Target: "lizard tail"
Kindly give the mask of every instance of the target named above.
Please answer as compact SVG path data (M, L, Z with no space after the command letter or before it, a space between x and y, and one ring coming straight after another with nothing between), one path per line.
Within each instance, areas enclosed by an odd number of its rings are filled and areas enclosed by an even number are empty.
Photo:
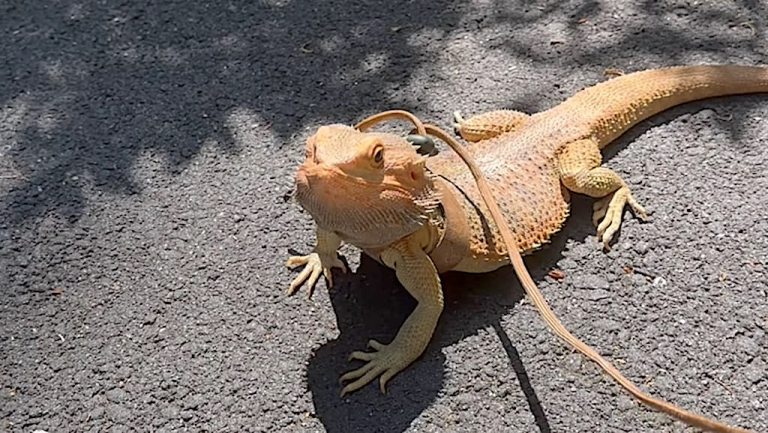
M586 125L601 148L609 143L639 122L671 107L685 103L708 98L730 95L768 92L768 67L726 65L672 67L631 73L603 82L579 92L570 99L554 109L569 112L571 117L579 117L573 122Z

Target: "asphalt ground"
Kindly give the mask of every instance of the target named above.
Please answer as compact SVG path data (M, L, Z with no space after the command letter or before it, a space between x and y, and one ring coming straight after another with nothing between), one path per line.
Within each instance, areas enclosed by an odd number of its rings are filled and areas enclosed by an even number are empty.
M303 156L303 142L320 124L352 123L382 109L405 108L448 129L453 109L470 114L503 107L538 112L605 78L606 68L630 71L671 65L713 63L766 64L768 2L762 1L389 1L60 1L38 2L0 1L0 416L0 432L184 432L678 432L691 430L635 402L582 357L555 340L525 298L510 269L482 276L446 275L447 306L432 343L419 361L392 380L386 397L373 385L342 399L337 376L351 368L345 357L372 338L389 341L415 304L389 271L349 247L343 251L352 268L329 293L322 282L314 297L283 295L294 274L283 267L289 253L311 251L314 225L291 198L293 172ZM768 431L768 212L768 95L721 98L678 107L641 124L608 149L607 165L622 174L653 218L641 224L628 212L618 242L610 253L601 252L590 223L591 201L576 196L570 220L547 249L526 259L532 274L561 320L649 392L695 411L762 432ZM555 268L566 275L560 282L546 275Z

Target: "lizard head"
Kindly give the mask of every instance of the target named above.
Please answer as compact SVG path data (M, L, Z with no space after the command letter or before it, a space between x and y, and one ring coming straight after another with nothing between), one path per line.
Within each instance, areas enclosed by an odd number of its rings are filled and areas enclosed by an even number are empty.
M344 240L362 248L372 248L385 246L417 230L426 222L429 213L436 209L439 201L431 173L426 169L426 158L418 154L412 145L403 138L392 134L363 132L344 125L321 126L306 142L306 159L299 167L296 176L296 196L301 206L310 213L320 228L335 232Z

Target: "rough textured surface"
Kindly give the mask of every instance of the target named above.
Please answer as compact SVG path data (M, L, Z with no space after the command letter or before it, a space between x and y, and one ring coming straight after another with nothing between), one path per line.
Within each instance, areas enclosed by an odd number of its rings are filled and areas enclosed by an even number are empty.
M677 424L632 402L582 358L556 342L521 295L510 269L487 276L454 275L449 278L446 313L424 358L392 381L387 398L372 386L340 402L336 377L346 355L371 337L390 338L413 306L390 272L355 253L347 255L356 273L338 277L336 290L311 302L282 295L293 276L282 267L289 248L303 238L307 250L312 244L312 222L288 199L305 138L318 124L355 121L373 112L400 106L447 126L453 109L471 113L504 107L536 112L601 79L604 68L635 70L680 63L766 63L766 2L511 2L505 6L484 2L323 2L312 6L287 0L220 4L63 2L38 6L17 2L0 4L0 29L8 41L0 46L0 189L0 351L0 429L11 431L161 430L314 431L677 431ZM682 106L644 123L609 149L608 166L618 171L653 213L647 225L627 218L615 250L605 255L596 244L587 200L577 200L568 224L550 247L527 260L538 283L567 326L616 361L626 374L685 407L768 431L768 286L768 227L765 216L768 102L758 96L726 98ZM560 283L545 275L553 268L566 273Z

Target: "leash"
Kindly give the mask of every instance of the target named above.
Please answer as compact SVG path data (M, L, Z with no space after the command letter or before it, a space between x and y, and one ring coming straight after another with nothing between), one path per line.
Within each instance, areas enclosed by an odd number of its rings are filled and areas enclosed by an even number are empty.
M718 433L754 433L748 430L730 426L686 410L669 402L651 396L640 389L594 349L569 332L551 309L530 275L523 261L514 237L496 201L485 177L463 145L447 133L435 125L425 124L412 113L402 110L391 110L382 112L371 116L358 123L355 128L363 132L376 124L393 119L406 120L414 124L418 136L411 135L409 137L418 144L429 147L429 134L443 141L451 147L467 166L474 178L479 191L506 245L509 259L526 293L550 329L562 340L594 362L623 388L638 400L650 407L665 413L692 426Z

